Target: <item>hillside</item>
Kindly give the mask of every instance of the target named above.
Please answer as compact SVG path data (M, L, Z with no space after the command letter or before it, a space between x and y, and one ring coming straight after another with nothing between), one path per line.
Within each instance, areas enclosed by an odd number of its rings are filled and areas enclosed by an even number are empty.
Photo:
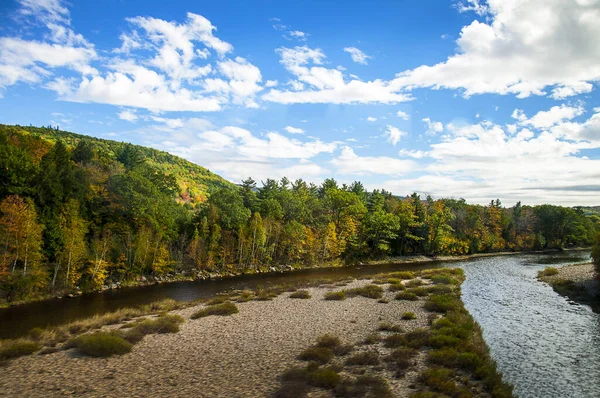
M69 150L74 149L81 140L89 143L93 151L106 161L115 161L120 153L124 150L125 146L131 146L146 162L167 175L173 176L179 188L177 194L179 202L188 203L195 205L204 202L210 194L221 188L228 187L233 185L218 175L211 172L205 168L163 151L145 147L111 140L107 140L46 127L14 126L0 124L0 134L7 134L9 142L26 150L33 158L34 163L39 163L42 157L53 145L58 140L63 141Z

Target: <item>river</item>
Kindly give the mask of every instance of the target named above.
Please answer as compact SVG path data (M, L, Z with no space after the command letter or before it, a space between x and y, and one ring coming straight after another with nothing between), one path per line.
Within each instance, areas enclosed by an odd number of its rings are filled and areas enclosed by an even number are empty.
M532 397L600 397L600 316L592 312L589 307L570 302L536 279L537 272L550 264L557 267L571 263L590 261L589 250L548 254L534 254L488 257L445 263L441 265L464 268L467 277L462 287L464 305L482 327L484 337L506 380L515 386L515 394L521 398ZM21 336L33 327L55 325L128 306L140 305L166 298L187 301L234 289L249 289L279 283L295 283L333 275L355 277L396 270L422 269L440 266L439 262L414 265L384 265L330 269L315 269L279 274L245 276L211 281L174 283L85 295L73 299L47 300L0 310L0 338Z

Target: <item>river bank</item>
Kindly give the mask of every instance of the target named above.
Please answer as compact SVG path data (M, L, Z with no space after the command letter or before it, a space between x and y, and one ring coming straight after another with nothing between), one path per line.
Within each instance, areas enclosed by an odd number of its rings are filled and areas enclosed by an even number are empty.
M592 263L586 264L573 264L558 268L548 268L538 274L538 279L550 285L558 293L574 301L589 305L596 313L600 313L600 276L596 273Z
M204 270L196 272L181 271L160 276L141 276L134 280L122 281L115 281L108 283L97 290L85 292L77 288L48 294L28 300L7 303L0 301L0 308L7 308L50 299L67 299L77 297L87 293L103 293L128 288L142 287L154 285L171 283L229 279L249 275L264 275L286 273L314 269L331 269L358 266L369 266L385 264L402 265L409 266L430 263L441 263L499 256L561 252L558 248L540 251L528 251L477 253L468 255L448 256L430 256L420 255L396 257L389 257L373 260L367 260L350 264L339 262L330 262L325 264L308 266L296 266L288 265L265 267L256 269L252 268L243 271L233 270L228 270L220 272L211 272ZM587 248L570 248L561 251L573 251L588 250Z
M14 359L5 364L0 375L0 396L110 396L115 395L140 396L165 396L248 397L269 396L278 390L281 395L285 371L305 364L298 356L323 335L338 336L348 352L340 357L342 369L328 365L342 380L359 380L361 373L384 379L389 392L395 396L405 396L442 388L451 388L479 396L491 396L489 386L482 378L484 371L487 380L498 382L498 376L488 356L486 362L478 363L479 377L475 377L475 368L452 366L459 354L456 347L444 346L441 331L463 321L462 330L468 330L464 346L480 350L482 359L486 359L487 351L478 328L473 324L458 298L459 290L453 287L463 281L460 270L423 272L417 282L408 280L415 275L381 275L375 279L340 281L305 288L304 299L291 298L289 292L235 292L212 303L232 300L240 311L229 316L214 316L192 319L196 312L207 307L207 302L168 312L186 319L177 333L149 334L134 346L130 354L105 358L94 358L83 356L68 345L45 355L35 354ZM353 354L370 352L378 358L373 366L348 365ZM392 351L403 347L411 351L401 372L397 371L398 362L391 362ZM311 396L332 396L332 390L309 383L305 392ZM448 351L454 350L455 355L438 356L437 361L445 361L445 365L435 362L430 353L440 351L440 344ZM433 296L445 296L449 307L432 307ZM328 296L343 289L349 297L344 300L325 300ZM395 300L399 291L412 293L410 300ZM126 330L119 324L103 326L101 330ZM444 365L446 371L436 371L436 379L430 370ZM365 286L370 286L368 295L374 298L363 297ZM414 313L414 318L406 316L402 319L405 313ZM378 283L379 288L373 288L371 282ZM460 344L455 337L451 344ZM136 323L135 317L126 323Z

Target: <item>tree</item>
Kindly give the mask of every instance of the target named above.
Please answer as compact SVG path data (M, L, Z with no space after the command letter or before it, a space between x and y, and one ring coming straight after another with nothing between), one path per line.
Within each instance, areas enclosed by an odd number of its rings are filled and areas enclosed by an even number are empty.
M65 285L69 287L76 285L81 275L81 271L88 254L85 238L87 231L87 226L85 221L81 216L79 211L80 207L78 200L70 199L65 205L60 216L60 227L63 237L64 246L59 250L57 257L57 264L53 280L53 287L60 269L60 263L65 267Z
M592 250L592 254L593 264L595 265L595 269L598 274L600 274L600 231L596 236L594 244Z

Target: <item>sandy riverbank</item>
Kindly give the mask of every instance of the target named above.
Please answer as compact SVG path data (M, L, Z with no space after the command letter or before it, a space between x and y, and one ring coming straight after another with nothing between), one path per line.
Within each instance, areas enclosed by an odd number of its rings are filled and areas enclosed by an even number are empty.
M342 289L334 285L309 288L311 299L292 299L286 292L270 301L253 301L237 303L239 313L229 316L211 316L194 320L189 317L203 305L172 311L186 319L178 333L170 334L148 335L128 354L106 358L93 358L81 356L73 349L42 355L38 354L17 358L6 363L0 371L0 396L21 397L84 396L88 397L121 396L141 397L156 396L239 397L267 397L279 387L278 376L291 367L301 364L297 359L298 354L315 342L318 337L327 334L339 336L344 343L359 347L361 342L376 330L382 321L402 325L403 333L430 326L428 320L432 315L423 308L426 296L414 301L393 300L395 293L387 290L388 285L383 283L385 303L363 297L355 297L340 301L324 301L324 295L329 291ZM388 381L394 396L407 396L418 388L419 376L425 367L426 351L420 351L409 370L400 378L393 377L393 372L382 369L382 374ZM355 280L343 288L349 289L369 284L370 280ZM414 312L416 320L400 321L403 312ZM382 344L378 350L386 350Z
M588 263L586 264L573 264L557 268L558 273L555 275L539 275L540 280L549 284L560 294L567 296L573 300L578 301L591 306L594 311L600 312L600 281L597 273L595 272L593 264Z

